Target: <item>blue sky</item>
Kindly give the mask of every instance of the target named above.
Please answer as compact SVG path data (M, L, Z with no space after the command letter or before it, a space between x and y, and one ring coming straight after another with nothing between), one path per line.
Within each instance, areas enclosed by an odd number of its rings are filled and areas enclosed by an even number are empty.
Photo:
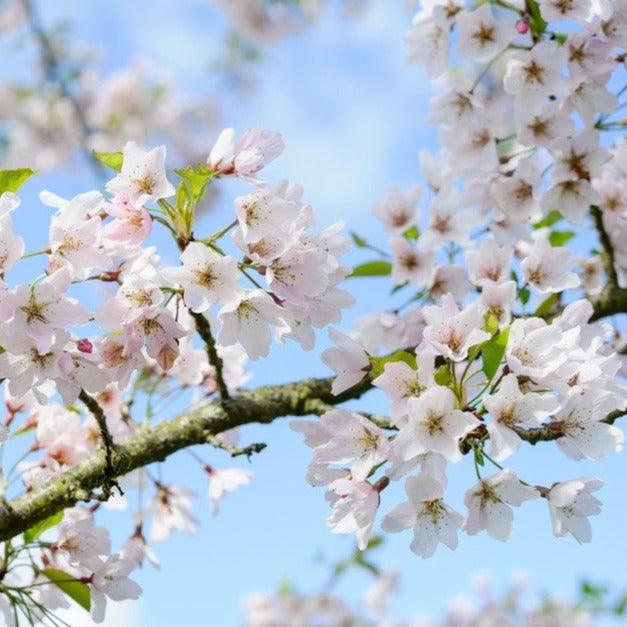
M284 154L264 172L270 183L285 177L304 186L304 198L314 206L320 228L340 218L362 234L382 244L386 242L369 210L373 202L382 200L390 183L405 188L419 180L417 150L435 145L435 131L425 123L431 89L420 70L405 65L402 36L411 21L399 2L374 3L363 15L347 21L335 10L326 11L320 23L303 33L270 46L259 70L256 92L225 97L224 124L242 131L255 124L282 132L287 146ZM135 627L179 624L240 625L242 616L238 604L242 596L256 590L271 591L286 577L298 588L311 591L324 582L327 573L319 558L333 563L353 550L353 538L329 534L324 522L329 512L322 489L310 488L304 479L311 452L282 420L272 425L242 429L242 442L266 441L268 448L251 461L232 461L223 453L197 448L197 452L215 466L239 465L254 470L256 481L227 497L217 518L210 518L205 477L191 457L179 452L167 466L164 476L194 488L199 495L194 512L201 522L198 537L177 536L156 548L163 567L157 572L148 565L135 576L145 593L125 620ZM555 453L552 443L528 448L514 459L512 467L531 483L594 475L603 477L607 484L599 495L604 504L602 515L593 520L593 543L580 547L573 538L554 539L545 502L527 503L515 517L513 539L505 545L481 536L460 535L460 546L454 553L440 545L434 558L423 561L408 550L412 532L390 535L376 554L381 564L400 568L404 574L402 594L395 606L398 614L437 613L451 597L466 590L474 572L488 570L503 585L516 570L526 570L541 588L571 596L582 577L625 588L624 565L627 548L627 527L624 523L624 458L612 455L605 464L574 463ZM42 14L49 23L64 16L73 22L76 38L103 49L103 67L110 72L131 58L145 56L189 93L219 86L206 70L207 60L219 54L223 19L207 4L197 1L82 2L74 0L61 3L40 2ZM269 359L251 366L256 384L287 381L305 376L330 374L317 356L328 341L324 337L313 352L304 356L296 345L277 346ZM360 299L355 311L346 316L346 329L355 315L383 305L388 291L387 283L355 284L346 286ZM466 459L453 469L446 501L462 512L463 492L475 481L471 459ZM239 183L219 182L224 194L214 212L205 218L207 228L231 221L231 198L245 189ZM91 188L89 174L45 176L49 189L67 196ZM354 598L370 580L357 574L341 585ZM402 498L401 485L384 493L383 514ZM121 541L131 528L131 521L116 513L115 534ZM373 411L386 411L380 399L369 397L352 405ZM123 624L110 618L107 624Z

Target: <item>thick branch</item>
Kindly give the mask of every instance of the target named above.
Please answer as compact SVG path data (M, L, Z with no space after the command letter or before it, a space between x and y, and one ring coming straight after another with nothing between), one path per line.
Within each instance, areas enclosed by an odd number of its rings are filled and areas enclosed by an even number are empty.
M595 227L598 233L602 249L601 254L606 276L606 283L600 295L593 300L594 312L591 320L596 320L605 317L621 313L627 313L627 289L621 288L618 284L613 248L608 234L605 229L603 222L602 213L598 207L594 206L590 208Z
M0 504L0 541L8 540L55 513L80 501L88 501L99 496L94 491L102 486L104 477L110 473L116 478L133 470L164 459L181 449L206 442L218 433L249 423L270 423L277 418L287 416L301 416L316 413L316 404L321 402L333 405L343 401L359 397L371 387L368 378L336 398L331 392L332 377L258 388L227 399L218 399L169 421L144 430L111 450L110 470L105 451L101 449L93 453L88 459L10 502Z

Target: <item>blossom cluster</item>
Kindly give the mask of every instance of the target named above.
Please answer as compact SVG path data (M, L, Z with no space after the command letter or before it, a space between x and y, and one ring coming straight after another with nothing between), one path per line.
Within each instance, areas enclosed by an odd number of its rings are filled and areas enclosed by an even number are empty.
M273 338L283 343L289 337L306 349L314 347L316 329L341 320L341 310L353 300L338 284L350 270L338 260L348 245L348 238L340 234L341 222L315 234L313 209L301 200L302 189L284 181L273 188L258 177L263 166L281 153L284 144L279 134L254 127L236 140L233 128L223 131L202 166L177 171L181 181L177 190L166 175L164 146L147 151L128 141L122 153L99 154L99 158L118 172L106 185L107 195L92 190L67 200L45 190L39 200L55 211L50 222L48 246L44 250L25 253L25 240L15 232L12 215L21 203L14 190L0 195L0 378L5 381L7 418L0 431L3 442L23 433L34 432L33 445L2 480L2 492L19 477L28 490L36 489L105 448L105 454L141 431L153 414L148 410L143 423L129 412L141 391L152 399L157 391L165 402L179 390L195 387L198 401L214 395L225 399L246 381L245 363L268 355ZM145 559L158 563L141 530L150 523L149 541L166 541L175 530L196 534L197 522L191 513L192 491L139 470L116 481L107 478L100 493L79 490L77 500L107 500L106 507L128 508L121 490L154 490L154 496L136 512L136 529L120 553L112 553L108 532L94 523L93 509L72 508L26 534L23 549L8 549L7 576L3 581L2 611L20 606L22 612L52 610L66 604L62 582L71 581L84 588L95 621L103 621L106 599L138 598L140 587L127 576ZM235 199L233 214L217 232L202 237L194 213L212 179L236 175L255 187L250 193ZM223 496L252 480L251 471L213 466L198 459L209 480L208 496L215 516ZM163 225L179 249L180 265L166 265L148 241L155 225ZM29 284L10 282L21 257L46 259L42 274ZM236 449L236 434L223 432L211 444L231 452ZM16 188L32 171L3 171L8 186ZM56 592L44 601L30 589L47 590L40 579L58 584ZM23 565L24 550L40 553L41 565ZM57 527L58 539L50 541L38 538L49 527ZM98 299L85 289L96 281L102 284ZM27 597L10 597L12 588Z
M468 4L435 1L422 6L407 37L409 63L424 64L431 79L446 76L452 41L470 73L451 73L444 92L431 99L430 121L439 124L440 151L435 154L420 152L420 163L431 192L424 222L418 205L425 192L417 185L404 192L391 186L388 199L372 208L389 236L390 255L357 236L356 244L381 253L381 259L356 266L354 275L389 274L396 292L414 290L400 307L362 317L352 335L329 331L338 348L328 349L321 357L336 372L333 393L345 392L368 376L389 400L389 416L379 417L337 407L322 414L321 420L291 423L314 451L307 477L311 484L325 486L332 512L327 521L334 533L356 533L359 548L367 547L384 490L393 481L404 479L407 498L384 515L381 528L389 533L413 528L412 550L423 558L433 555L439 542L456 549L460 529L473 536L483 530L501 542L511 535L513 508L540 496L546 499L555 536L571 534L580 542L591 541L589 516L600 513L600 501L593 495L602 485L601 479L586 477L560 481L548 486L532 485L501 464L517 452L522 441L555 440L559 450L573 459L601 461L606 453L621 451L624 435L612 422L627 409L625 388L617 378L622 363L611 348L616 332L599 318L625 309L602 310L600 293L624 291L627 202L625 175L627 140L620 136L610 149L601 144L601 133L623 127L612 116L618 104L610 79L623 68L627 43L627 3L541 2ZM477 483L465 492L465 517L445 501L448 463L458 463L467 455L474 461ZM578 232L558 229L563 220L582 235L593 226L604 255L577 259L566 245ZM485 476L486 462L498 472Z

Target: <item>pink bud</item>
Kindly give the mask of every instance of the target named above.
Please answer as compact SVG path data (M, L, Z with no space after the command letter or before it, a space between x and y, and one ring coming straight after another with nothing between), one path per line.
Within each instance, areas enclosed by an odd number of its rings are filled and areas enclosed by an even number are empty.
M528 22L524 19L519 19L515 24L517 32L520 34L526 34L529 30L529 26Z
M77 347L80 352L91 354L93 351L93 345L90 340L89 340L85 338L77 341Z

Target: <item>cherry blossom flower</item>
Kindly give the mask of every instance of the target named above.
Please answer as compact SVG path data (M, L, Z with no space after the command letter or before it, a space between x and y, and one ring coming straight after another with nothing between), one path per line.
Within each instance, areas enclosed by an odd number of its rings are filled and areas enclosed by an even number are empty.
M455 22L459 32L458 51L461 58L469 58L478 62L486 62L504 49L515 36L513 25L509 20L497 20L493 15L490 5L483 5L473 11L460 11L455 17Z
M369 482L361 480L338 479L330 483L326 498L332 504L332 512L326 521L333 533L356 533L359 550L365 550L371 537L374 520L379 503L379 493Z
M429 306L423 308L423 315L427 325L423 332L423 342L420 350L428 350L457 362L465 359L471 346L479 344L490 339L490 334L482 330L483 321L482 312L478 303L470 304L460 311L452 295L448 293L442 300L442 306Z
M185 304L194 312L199 313L207 311L212 304L225 304L235 301L243 294L244 290L238 284L239 272L235 258L228 256L222 257L211 251L207 246L200 242L190 242L180 256L183 266L179 268L167 268L163 270L164 276L176 281L183 287Z
M386 231L395 234L400 234L419 221L420 215L417 204L423 194L422 189L418 186L413 186L406 192L402 193L394 186L390 186L387 199L383 202L374 204L372 210L373 215L381 220Z
M603 482L597 478L582 478L557 483L552 486L546 497L553 527L553 531L556 536L566 536L569 532L580 543L591 541L591 528L587 516L600 514L601 508L601 502L590 494L603 486Z
M556 398L548 394L535 393L531 392L524 394L520 391L516 375L508 374L503 377L497 393L485 396L483 402L492 419L486 426L490 438L489 453L496 461L502 461L518 450L522 442L519 436L513 428L516 425L535 427L540 425L545 418L557 411L559 404Z
M569 250L564 247L553 247L546 237L539 236L536 240L521 265L525 280L541 293L552 293L574 288L580 286L580 278L574 273L567 270L573 258Z
M227 175L234 174L254 184L261 183L253 175L282 153L285 147L280 134L270 130L263 130L257 126L248 130L235 142L235 132L233 128L224 129L220 134L207 159L207 166L219 175Z
M127 142L123 150L123 163L120 173L106 184L107 190L114 195L121 195L127 197L134 206L139 207L149 201L153 201L171 196L176 192L173 186L167 179L165 172L165 162L166 150L164 146L147 151L143 150L133 141Z
M580 455L596 461L603 461L605 452L620 452L625 434L617 427L600 421L617 408L614 395L605 391L593 390L581 392L574 387L566 399L562 408L555 416L555 420L562 424L561 428L569 447L573 446Z
M337 373L332 385L332 394L337 395L361 381L370 371L371 365L367 354L359 344L347 335L331 327L328 332L329 337L336 343L337 348L329 348L322 353L321 358L326 365Z
M389 532L398 532L413 526L414 538L410 546L413 552L424 558L431 557L440 541L451 549L456 549L458 542L457 531L462 525L463 517L447 505L442 499L444 491L443 485L429 475L423 472L419 476L409 476L404 484L408 500L398 505L385 515L382 521L382 528Z
M238 342L243 346L249 358L254 360L268 355L271 341L270 325L277 326L277 334L286 333L290 330L289 315L282 308L278 306L266 292L260 289L248 290L236 300L224 305L217 316L223 324L218 335L218 342L223 345L228 346Z
M98 623L103 622L105 617L106 599L108 598L114 601L121 601L127 599L138 599L141 593L141 587L127 576L134 569L135 565L132 561L124 559L117 554L108 556L105 562L101 561L93 571L90 583L91 593L91 607L90 611L92 619Z
M463 528L469 535L474 535L485 529L492 538L505 542L510 537L513 518L513 513L509 505L520 506L524 501L539 498L541 493L535 488L523 485L512 470L505 469L489 477L481 480L476 486L467 491L464 500L469 512Z
M251 471L235 468L211 468L209 475L209 497L211 504L212 515L217 515L219 511L219 501L229 492L231 492L243 485L250 483L254 475Z
M423 392L418 398L410 398L407 403L408 417L408 423L400 429L392 444L394 455L405 461L410 460L420 454L429 452L441 454L450 461L455 462L461 460L461 453L459 449L459 439L465 436L480 424L477 418L469 413L455 408L455 398L450 389L436 385Z

